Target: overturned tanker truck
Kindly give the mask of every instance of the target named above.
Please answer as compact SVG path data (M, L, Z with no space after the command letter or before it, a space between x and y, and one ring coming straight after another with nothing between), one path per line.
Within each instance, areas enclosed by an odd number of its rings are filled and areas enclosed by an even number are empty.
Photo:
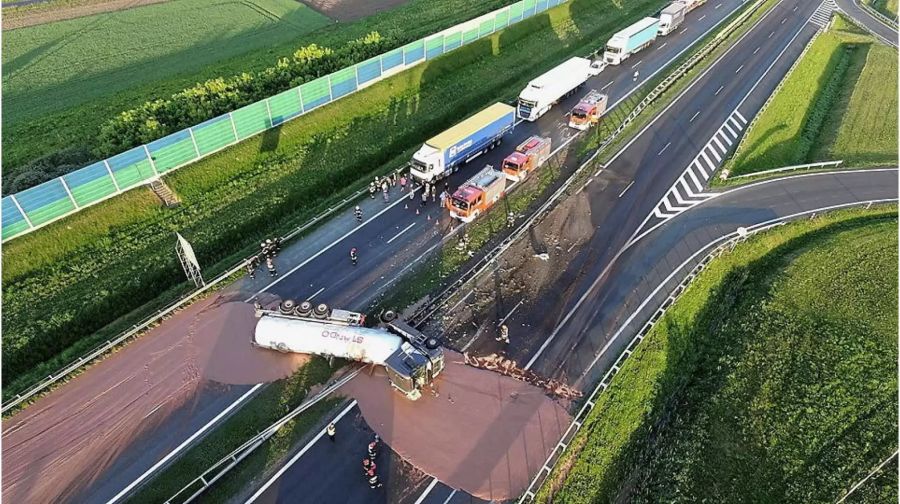
M297 304L290 300L284 300L276 310L265 310L257 307L256 314L259 319L254 332L253 342L255 346L271 349L286 353L292 352L342 358L355 361L384 366L392 386L412 400L419 399L423 388L431 384L444 368L444 355L438 340L427 336L405 322L397 319L395 312L387 311L381 316L381 326L373 328L364 327L365 318L363 314L330 308L324 304L314 306L307 301Z

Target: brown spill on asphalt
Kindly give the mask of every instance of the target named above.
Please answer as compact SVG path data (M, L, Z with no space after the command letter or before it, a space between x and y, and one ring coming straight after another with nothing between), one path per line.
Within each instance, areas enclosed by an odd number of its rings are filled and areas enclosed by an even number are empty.
M461 355L454 352L446 352L446 368L436 381L436 395L426 391L418 401L409 401L390 386L382 367L363 372L342 388L343 392L356 399L367 423L395 451L418 468L454 488L460 489L484 500L506 500L522 494L570 423L571 418L564 408L549 398L537 387L493 372L466 366Z
M35 502L78 501L83 492L117 461L141 448L131 444L156 430L170 414L180 408L195 406L202 392L221 390L236 384L254 384L286 377L309 359L307 355L285 354L250 346L255 319L253 306L222 296L212 296L184 309L116 353L114 357L95 364L82 374L3 422L3 464L2 497L5 502ZM278 299L271 297L262 300L264 305L275 305ZM181 441L160 451L160 458ZM185 425L184 438L193 432Z

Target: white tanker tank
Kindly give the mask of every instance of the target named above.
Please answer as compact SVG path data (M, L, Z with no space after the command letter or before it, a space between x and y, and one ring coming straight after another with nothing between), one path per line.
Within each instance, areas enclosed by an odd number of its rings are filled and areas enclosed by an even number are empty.
M420 397L422 388L430 384L444 367L443 353L437 340L426 336L402 321L394 320L392 314L386 318L384 327L371 328L363 327L364 315L338 310L328 310L327 306L320 305L313 311L307 302L293 309L293 302L285 301L278 311L257 310L258 321L254 332L253 345L279 351L310 354L342 358L355 361L384 366L392 385L413 400Z

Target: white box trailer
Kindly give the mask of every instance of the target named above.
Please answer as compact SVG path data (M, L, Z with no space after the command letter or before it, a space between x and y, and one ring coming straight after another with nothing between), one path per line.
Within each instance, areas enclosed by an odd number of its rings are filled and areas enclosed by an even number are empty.
M658 32L658 25L659 21L657 18L647 17L618 32L608 41L604 55L604 59L607 63L617 65L635 53L648 46L655 40Z
M592 74L597 74L597 69L591 67L591 61L585 58L573 57L528 83L527 87L520 93L518 103L518 118L534 122L560 100L574 92L584 84Z
M682 23L687 9L686 4L680 1L676 1L669 5L661 11L659 20L658 33L660 36L664 36L676 30Z
M684 15L690 12L696 8L706 3L708 0L678 0L685 5Z

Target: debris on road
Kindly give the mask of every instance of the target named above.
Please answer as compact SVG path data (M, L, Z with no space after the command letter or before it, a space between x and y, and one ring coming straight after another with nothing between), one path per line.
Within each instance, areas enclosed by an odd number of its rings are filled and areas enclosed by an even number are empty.
M482 357L471 356L464 352L463 356L465 364L477 368L496 372L530 384L543 389L555 397L568 400L576 400L583 396L582 392L556 380L544 378L531 371L520 368L513 360L505 358L497 354L493 354Z

